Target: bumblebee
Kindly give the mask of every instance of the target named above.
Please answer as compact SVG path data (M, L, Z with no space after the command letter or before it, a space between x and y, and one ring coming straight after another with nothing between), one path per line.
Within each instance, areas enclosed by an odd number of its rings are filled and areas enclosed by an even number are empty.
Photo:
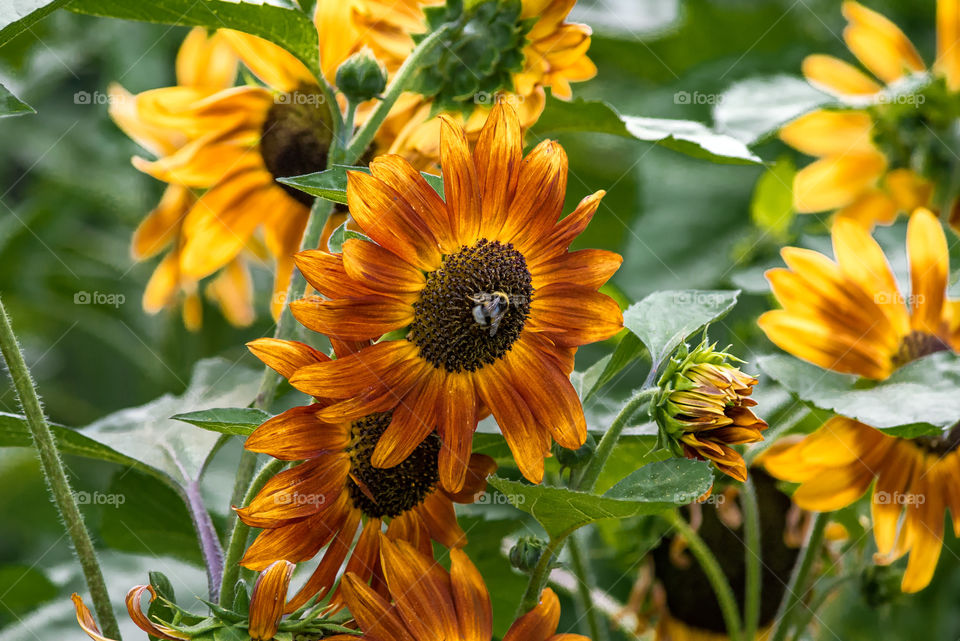
M495 336L502 320L512 304L517 302L509 295L501 291L496 291L491 293L483 292L469 296L470 300L475 303L472 309L472 314L475 321L480 327L489 327L489 336Z

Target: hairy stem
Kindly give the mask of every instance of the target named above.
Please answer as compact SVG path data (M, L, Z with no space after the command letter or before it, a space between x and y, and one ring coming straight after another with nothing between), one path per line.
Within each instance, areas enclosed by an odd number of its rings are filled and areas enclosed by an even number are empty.
M189 480L185 487L187 504L193 523L199 538L208 576L208 588L210 601L214 601L218 599L221 588L221 580L223 573L223 552L214 527L201 495L199 485L196 480Z
M81 566L94 606L105 636L119 640L120 635L118 624L111 606L107 589L94 547L76 502L52 433L43 412L41 403L34 383L24 359L3 304L0 299L0 349L6 362L36 448L40 459L45 479L53 495L56 506L63 520Z
M744 641L743 629L736 599L733 591L718 561L707 545L699 535L680 515L677 511L670 511L662 515L676 531L678 535L684 538L689 548L705 573L719 603L729 638L733 641Z

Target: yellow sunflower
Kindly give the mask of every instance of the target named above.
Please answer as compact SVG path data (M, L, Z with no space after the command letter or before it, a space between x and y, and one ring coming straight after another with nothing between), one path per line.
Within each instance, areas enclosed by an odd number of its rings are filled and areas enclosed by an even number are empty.
M250 600L249 609L249 618L247 624L249 637L255 641L269 641L275 637L283 613L287 593L294 568L293 564L286 561L278 561L268 566L266 570L258 575ZM133 588L127 593L126 602L129 616L138 627L152 637L169 641L179 641L189 639L190 635L182 633L166 625L152 620L142 611L142 595L149 594L151 603L157 598L156 592L151 585L140 585ZM71 597L74 603L78 624L94 641L112 641L102 635L92 615L80 596L75 593Z
M439 460L441 482L451 492L463 486L475 426L482 413L493 412L524 476L539 483L552 438L566 448L578 448L586 438L586 424L578 396L568 378L577 346L611 337L623 326L618 304L596 291L620 267L621 256L603 250L568 251L568 246L593 217L603 192L586 197L571 215L559 221L566 188L567 158L558 143L545 140L523 159L519 119L511 106L494 107L471 156L462 128L444 117L441 152L445 199L441 198L409 163L397 156L382 156L371 162L371 174L349 173L348 198L351 215L370 240L350 239L338 255L315 249L297 254L297 264L309 283L326 298L315 297L293 302L293 315L308 328L342 341L363 341L396 334L345 358L299 367L289 378L294 388L316 397L343 399L317 413L322 420L355 420L373 413L393 410L392 421L373 453L372 465L389 468L407 458L436 428L442 441Z
M774 445L762 455L761 462L770 473L780 479L801 484L793 495L794 502L803 509L825 512L841 509L856 501L874 484L871 496L871 510L874 536L878 551L874 561L888 565L909 553L909 558L900 588L905 592L917 592L928 585L934 573L943 543L944 519L947 508L951 512L955 535L960 536L960 431L960 423L942 436L908 439L891 436L865 424L843 417L834 417L812 434L800 440L786 439Z
M764 313L757 321L768 338L785 351L824 368L877 380L885 379L898 367L921 356L949 349L960 350L960 301L946 299L949 270L948 247L942 225L929 210L920 209L910 217L906 239L910 266L910 296L903 296L880 246L865 229L852 221L837 219L832 234L836 262L812 250L790 247L784 248L781 253L788 267L769 270L766 274L776 298L784 309Z
M596 76L597 68L587 55L591 42L591 29L588 25L565 22L577 0L522 0L521 20L535 20L527 36L527 41L523 51L523 69L514 75L512 91L496 96L482 96L489 102L498 101L507 102L516 107L523 131L537 122L545 106L546 88L550 88L554 96L566 99L572 96L570 83L588 80ZM432 105L425 100L410 116L405 126L398 132L389 152L402 155L416 164L431 164L439 158L440 119L432 117ZM460 113L449 115L464 127L469 143L475 143L488 117L490 106L481 104L465 119Z
M167 282L173 274L190 285L226 267L227 279L240 283L239 273L228 268L247 248L260 249L257 232L262 230L262 241L276 262L272 310L275 317L282 308L293 265L292 256L299 246L313 197L276 182L274 178L309 173L325 169L331 131L328 109L323 105L324 97L308 69L287 51L258 37L223 29L214 35L218 55L183 55L178 58L179 86L158 89L131 96L119 87L112 89L116 95L125 95L124 112L113 115L131 135L155 131L176 133L178 145L144 145L159 157L155 161L134 157L135 167L169 184L170 195L149 221L149 246L159 245L157 238L177 237L182 240L162 264ZM409 33L420 13L419 2L386 3L376 0L320 0L314 18L321 37L322 69L332 84L337 66L352 54L368 46L374 49L389 71L397 69L414 45ZM232 86L237 56L266 86ZM206 72L221 81L214 91L196 92L184 79L203 77ZM375 144L385 150L396 127L387 124ZM399 102L394 111L402 119L415 101L409 97ZM229 75L219 69L228 54L233 65ZM358 119L361 124L370 106L362 107ZM226 297L222 284L213 293ZM252 318L252 311L242 315L247 324ZM242 284L249 290L249 276Z
M909 156L915 145L900 145L902 153L890 154L897 145L884 144L888 134L881 104L875 108L843 110L822 109L802 116L781 129L780 138L800 152L820 158L797 173L794 182L794 206L799 213L838 210L839 215L853 218L868 226L874 223L889 224L901 212L911 212L920 207L929 207L933 189L931 181L919 175L910 167ZM848 0L841 6L848 23L843 35L848 48L873 77L846 62L828 55L811 55L804 60L802 70L811 84L854 104L874 97L887 86L895 86L913 74L926 71L926 66L907 36L890 19L855 2ZM937 56L932 70L935 78L942 78L948 93L960 90L960 2L956 0L937 0ZM911 118L924 117L924 102L906 105Z
M447 571L430 557L403 541L394 542L383 536L381 556L390 601L371 589L362 579L349 572L344 577L344 596L350 611L362 632L362 636L338 635L327 638L331 641L365 640L432 641L458 640L467 641L492 641L492 612L489 593L480 574L464 552L451 549L451 571ZM556 633L560 615L560 603L554 592L548 588L543 591L538 606L514 622L503 637L503 641L590 641L582 635Z
M247 551L240 564L259 571L280 558L297 563L313 558L325 545L326 550L317 570L287 606L287 612L297 609L317 593L326 594L334 584L341 565L348 557L346 569L382 588L383 575L378 563L380 533L386 523L388 536L409 541L426 551L432 551L432 540L449 547L463 546L467 540L456 519L454 502L469 503L485 491L486 477L496 469L495 461L484 455L470 454L465 484L459 492L447 492L438 486L438 455L441 440L434 434L427 435L400 464L385 470L370 464L375 445L391 421L390 412L373 413L353 420L323 420L318 415L334 401L320 398L314 404L293 408L267 421L248 437L245 446L248 450L269 454L281 460L303 461L271 479L249 505L237 510L240 519L249 525L264 529ZM302 343L263 338L249 343L250 349L268 365L287 378L302 367L331 362L327 356ZM361 534L351 554L350 548L359 527Z
M182 229L185 216L196 203L197 198L189 188L178 184L169 184L158 206L141 222L134 234L131 249L134 260L148 260L170 246L169 251L156 268L146 287L143 297L143 309L149 313L156 313L162 309L174 306L182 299L184 324L191 330L199 329L202 319L202 305L199 298L197 279L185 276L180 267L180 256L184 239ZM176 63L177 82L177 99L186 103L204 99L232 85L236 75L237 57L221 34L208 37L204 29L198 27L189 33L179 50ZM188 142L188 137L176 128L153 122L140 111L137 98L115 84L110 87L110 114L119 127L143 148L158 156L173 154ZM243 258L238 257L229 262L221 274L207 286L207 295L219 304L226 318L235 326L249 325L253 318L251 280Z

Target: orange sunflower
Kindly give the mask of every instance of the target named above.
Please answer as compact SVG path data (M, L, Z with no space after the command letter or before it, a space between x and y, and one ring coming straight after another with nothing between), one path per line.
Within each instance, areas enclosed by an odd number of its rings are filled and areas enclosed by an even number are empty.
M341 255L315 250L298 253L297 264L309 283L327 298L313 297L292 303L293 315L308 328L341 341L363 341L392 336L347 357L298 367L289 377L294 388L316 397L343 399L317 412L321 420L356 420L376 412L393 411L392 419L372 456L373 466L389 468L406 459L436 428L442 442L439 460L441 482L451 492L463 487L477 417L490 410L496 418L524 476L539 483L552 438L566 448L578 448L587 437L583 409L569 378L577 346L611 337L623 327L618 304L596 290L620 267L621 256L602 250L567 251L569 245L591 220L604 192L585 197L574 212L559 222L566 186L567 158L557 142L543 141L523 160L519 119L511 106L494 107L471 156L462 128L444 117L441 150L445 199L441 198L409 163L397 156L382 156L370 163L372 175L350 171L347 193L351 215L370 240L348 239Z
M797 212L816 212L832 210L868 225L875 223L888 224L900 213L930 206L933 184L910 168L908 156L890 154L890 145L884 144L886 121L890 110L882 101L870 108L843 110L821 109L802 116L781 129L780 137L800 152L820 158L797 173L794 183L794 201ZM855 105L874 100L885 87L895 87L912 75L926 71L924 62L906 35L887 17L849 0L841 6L848 23L843 35L848 48L873 77L845 61L826 55L810 55L803 61L803 72L810 83ZM960 2L956 0L937 0L937 54L932 77L943 80L946 91L952 93L960 89ZM926 118L925 111L936 101L922 101L909 110L908 117ZM905 154L913 153L915 145L906 145Z
M149 220L150 246L164 246L153 239L177 236L181 240L162 265L168 282L173 274L188 285L228 267L249 248L263 256L261 240L276 262L272 312L279 315L293 267L292 254L297 251L313 198L298 190L276 183L275 178L324 170L331 137L330 115L323 94L309 70L290 53L258 37L223 29L215 34L216 55L184 55L177 58L180 86L156 89L132 97L119 87L111 90L128 98L114 116L127 132L176 132L178 145L144 145L159 157L152 161L135 156L135 167L169 184L170 196ZM391 73L414 47L408 30L416 25L420 2L385 3L378 0L320 0L314 18L321 35L322 70L332 84L337 68L348 56L370 46ZM266 86L233 86L237 56ZM208 73L219 80L218 91L195 91L185 80ZM386 150L396 127L387 123L374 146ZM394 117L403 118L415 100L409 97L397 103ZM228 54L233 65L229 75L220 70ZM228 278L240 284L240 274L227 268ZM357 122L362 123L369 105L361 107ZM242 316L247 323L252 319L252 310ZM249 290L249 277L241 283ZM214 293L225 295L220 285ZM137 123L136 131L127 125Z
M774 294L784 309L764 313L758 321L768 338L785 351L824 368L877 380L885 379L898 367L924 355L949 349L960 351L960 302L946 297L949 271L949 253L945 235L939 220L929 210L919 209L910 218L907 234L911 281L909 298L902 294L881 248L865 229L851 221L839 219L834 224L832 235L836 262L812 250L790 247L784 248L781 253L788 267L769 270L766 274Z
M198 280L184 275L180 267L180 256L184 239L182 231L185 216L196 203L197 198L189 188L178 184L169 184L158 206L141 222L134 234L131 249L134 260L147 260L167 248L171 248L156 268L146 287L143 297L143 309L149 313L157 313L162 309L175 306L182 299L184 324L191 330L199 329L202 321L202 306L198 292ZM197 28L189 33L179 50L176 63L177 82L176 99L185 104L207 98L232 85L236 75L237 57L223 35L207 36L205 29ZM143 148L158 156L173 154L188 143L188 137L177 128L153 121L140 108L138 99L117 85L110 86L110 114L119 127ZM207 288L207 295L218 303L225 317L234 325L245 326L253 320L252 284L244 259L238 255Z
M827 512L844 508L859 499L872 485L871 508L874 538L877 546L876 563L889 564L909 553L909 558L900 588L906 593L916 592L927 586L932 578L942 549L946 509L951 512L955 535L960 536L960 429L960 423L939 437L901 438L888 435L868 425L840 416L831 419L811 435L801 439L784 439L762 454L761 462L770 473L780 479L801 484L792 496L795 503L805 510Z
M345 600L361 631L362 636L338 635L327 638L331 641L365 640L428 641L460 640L465 641L492 641L492 613L489 593L480 574L464 552L451 549L451 571L447 571L430 557L403 541L394 542L384 537L381 546L381 556L389 595L393 604L372 589L360 578L349 572L344 577L343 588ZM556 634L560 613L560 603L554 592L547 587L542 594L539 603L534 609L517 619L503 637L503 641L590 641L587 637L575 634Z
M377 412L353 419L323 419L319 414L334 402L320 397L315 404L293 408L267 421L249 436L244 447L251 451L269 454L280 460L303 461L272 478L248 506L236 510L242 522L264 529L247 551L240 564L259 571L280 558L297 563L313 558L325 545L326 550L317 570L287 606L287 612L297 609L317 593L326 594L336 581L338 570L349 554L346 569L382 588L383 575L378 563L380 533L386 523L388 536L406 540L431 553L433 540L449 547L463 546L467 540L456 519L454 502L469 503L485 491L486 477L497 468L492 458L478 454L470 455L465 483L459 492L448 492L439 487L437 459L441 440L434 434L427 435L400 464L385 470L370 465L375 445L391 421L390 412ZM330 362L330 358L305 344L261 338L248 344L251 350L268 365L287 378L304 367ZM361 534L351 554L350 548L359 527Z

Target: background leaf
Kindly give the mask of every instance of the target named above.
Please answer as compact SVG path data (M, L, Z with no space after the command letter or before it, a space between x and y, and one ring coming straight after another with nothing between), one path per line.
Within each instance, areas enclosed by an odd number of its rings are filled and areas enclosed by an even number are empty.
M70 0L11 0L0 6L0 45L4 44L26 30L51 12L67 3Z
M0 83L0 117L23 115L29 113L35 113L34 109L19 99L14 95L4 86Z
M214 409L203 410L174 415L171 418L208 430L225 434L247 436L255 429L272 416L257 408L212 408Z

